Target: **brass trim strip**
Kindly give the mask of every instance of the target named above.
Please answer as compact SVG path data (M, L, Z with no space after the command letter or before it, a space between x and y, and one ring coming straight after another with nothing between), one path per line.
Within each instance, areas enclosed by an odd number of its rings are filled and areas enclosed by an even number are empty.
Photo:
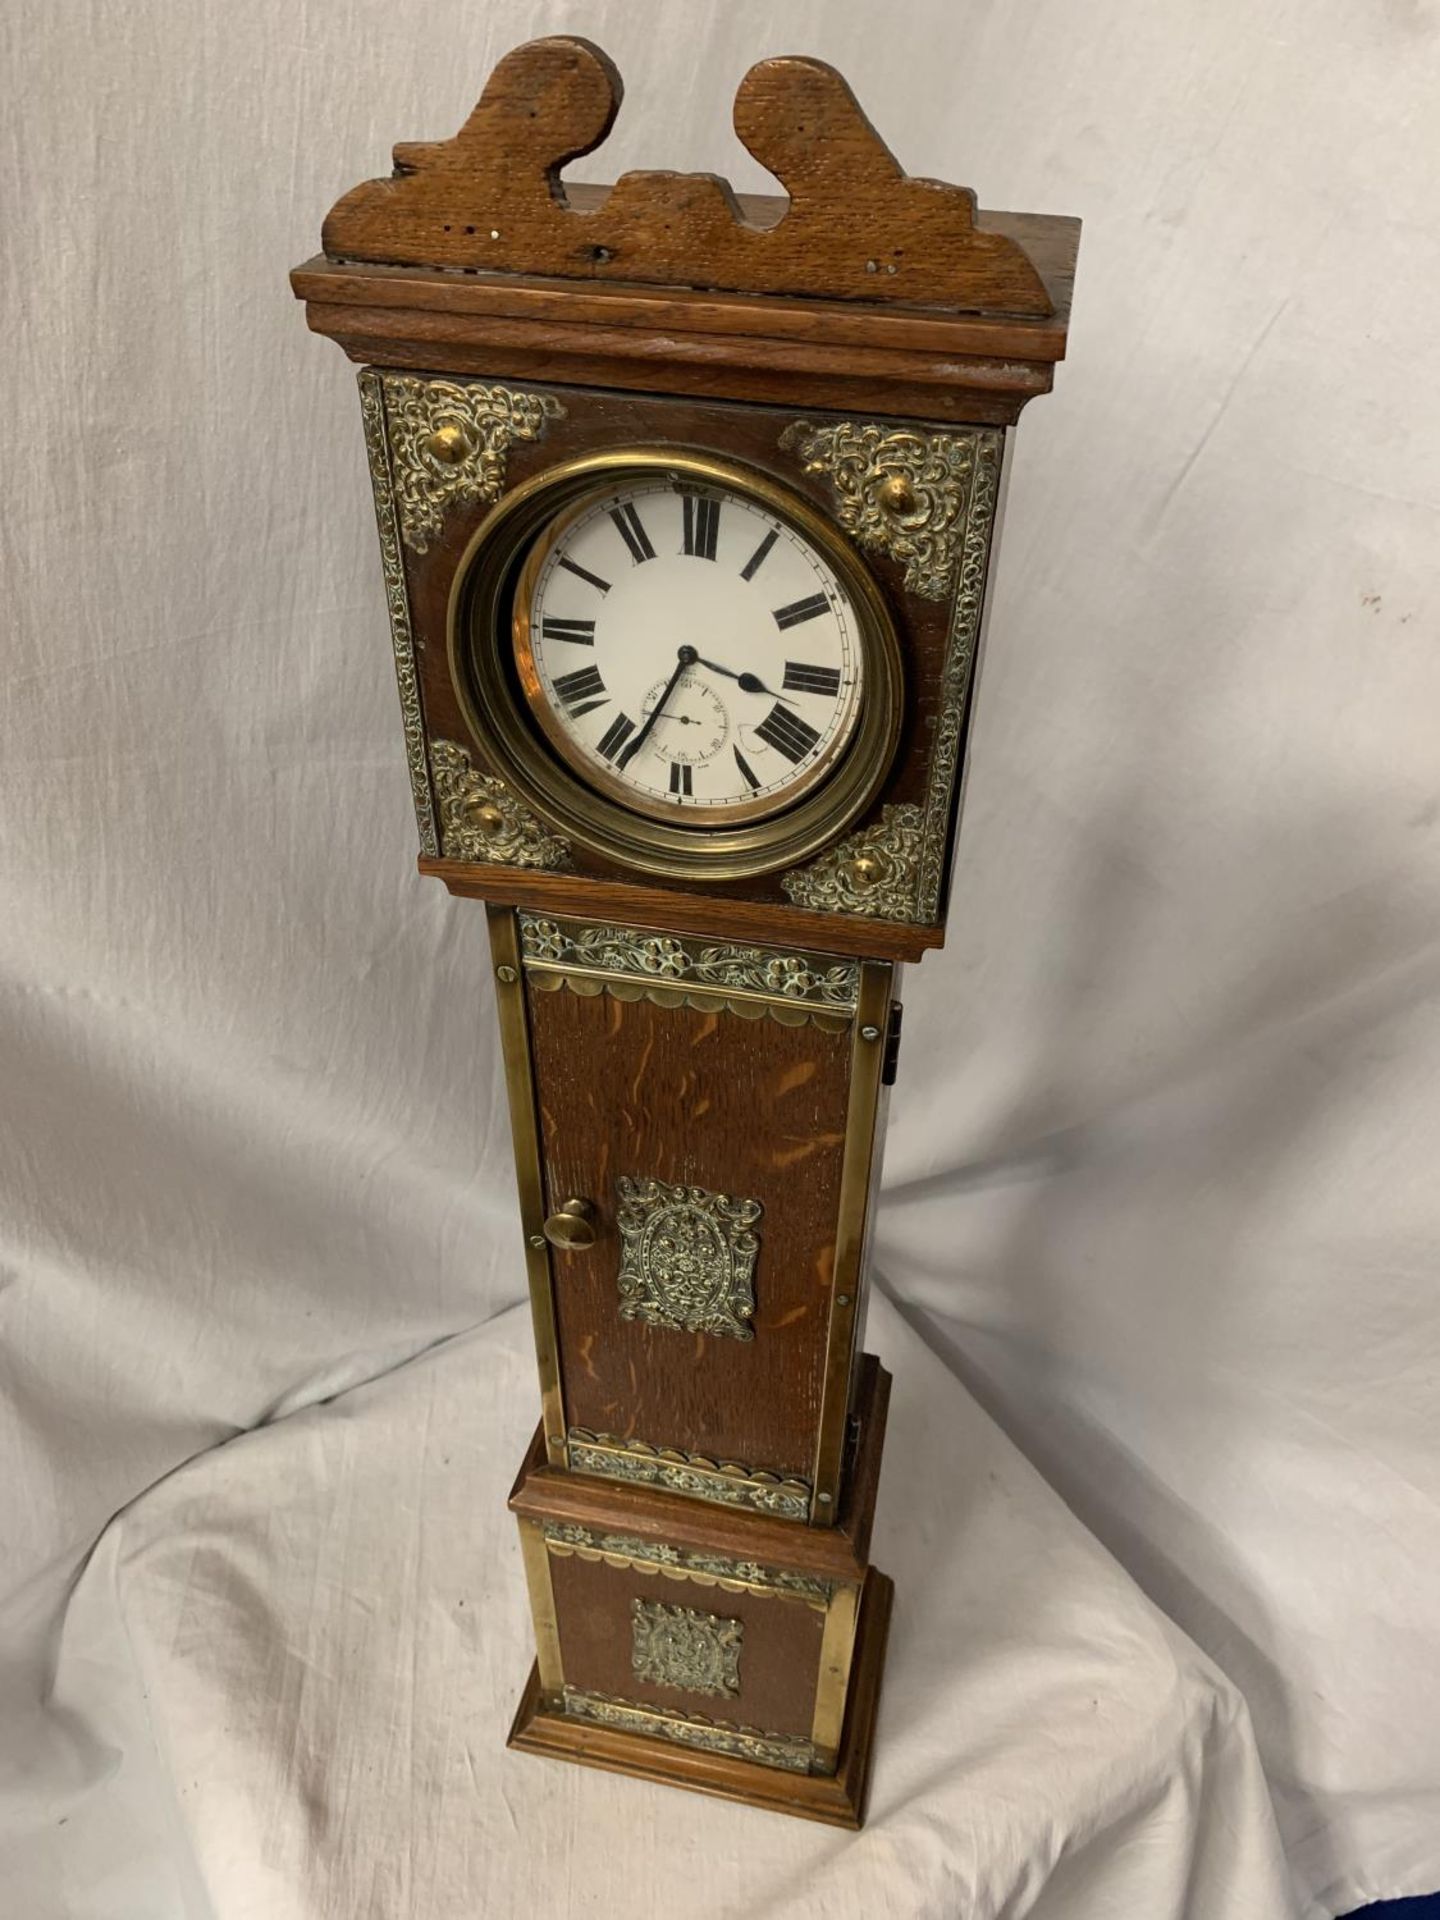
M811 1741L799 1736L774 1733L673 1710L661 1710L590 1690L566 1686L560 1708L566 1716L707 1751L720 1753L796 1774L823 1769Z
M510 1111L518 1192L547 1457L550 1465L566 1465L566 1428L559 1366L553 1278L549 1249L544 1238L545 1198L533 1071L515 910L487 905L487 912L506 1085Z
M847 1425L855 1330L864 1276L866 1233L885 1041L896 969L890 962L862 961L859 1001L853 1028L849 1101L843 1155L823 1387L813 1477L814 1493L810 1524L831 1525L837 1518Z
M421 852L436 857L440 851L432 796L407 585L401 546L381 377L372 369L363 369L358 376L362 412L405 743Z
M735 1462L723 1462L673 1449L659 1449L639 1440L626 1440L577 1427L569 1430L565 1463L574 1471L655 1487L725 1506L745 1508L793 1520L807 1520L811 1511L811 1491L806 1482Z
M838 1584L819 1576L767 1567L752 1561L737 1561L722 1555L616 1534L598 1534L574 1522L543 1522L542 1526L547 1551L558 1557L575 1556L589 1562L722 1590L793 1599L816 1610L827 1610Z
M813 1007L842 1016L853 1013L858 999L860 972L858 962L810 952L713 942L643 929L542 916L521 911L520 936L526 971L551 973L610 986L615 982L676 993L702 991L720 998L762 1002L788 1008Z
M518 1521L521 1550L530 1602L537 1652L537 1663L542 1691L548 1696L558 1696L564 1691L564 1675L557 1613L548 1554L540 1523L521 1517Z
M833 1770L838 1755L848 1697L861 1590L858 1584L837 1585L826 1611L812 1723L812 1742L826 1770Z

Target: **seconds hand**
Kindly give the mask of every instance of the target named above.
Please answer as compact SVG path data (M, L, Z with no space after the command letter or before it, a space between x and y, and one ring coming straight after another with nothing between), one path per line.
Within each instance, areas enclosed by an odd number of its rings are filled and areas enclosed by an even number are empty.
M655 706L634 738L618 757L616 762L617 770L626 767L642 747L662 714L666 704L686 670L698 660L697 650L691 646L681 646L677 653L677 665Z

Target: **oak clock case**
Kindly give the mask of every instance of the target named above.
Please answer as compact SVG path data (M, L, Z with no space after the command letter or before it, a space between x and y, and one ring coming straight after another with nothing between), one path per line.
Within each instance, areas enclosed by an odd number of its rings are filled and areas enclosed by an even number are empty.
M397 147L395 176L352 189L325 220L324 253L291 276L311 322L357 363L422 869L485 910L512 1125L542 1417L512 1493L537 1652L510 1734L511 1746L853 1828L863 1819L891 1604L891 1582L869 1562L890 1380L863 1345L867 1250L899 1038L898 968L942 942L1008 430L1064 354L1078 222L977 210L967 190L906 177L833 69L806 58L762 61L740 83L735 128L789 202L744 201L711 176L630 174L608 190L562 184L559 168L603 139L620 104L619 75L589 42L557 37L507 55L454 140Z

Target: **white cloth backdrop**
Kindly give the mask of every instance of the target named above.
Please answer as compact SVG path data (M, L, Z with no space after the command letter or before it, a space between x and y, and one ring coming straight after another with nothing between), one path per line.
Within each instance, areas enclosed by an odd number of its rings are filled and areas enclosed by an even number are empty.
M1266 1920L1440 1885L1440 1476L1435 1465L1437 1180L1437 606L1440 17L1431 1L917 0L915 5L364 0L19 5L0 20L11 101L1 227L6 447L0 1218L6 1920L762 1912ZM480 916L419 881L351 368L306 331L284 283L340 189L384 169L392 140L448 135L507 46L553 30L588 32L618 58L631 94L604 165L714 166L761 186L727 126L734 82L763 53L812 50L839 63L910 170L973 182L988 203L1085 217L1071 363L1021 423L949 946L913 974L881 1229L875 1337L898 1377L877 1555L901 1580L870 1829L856 1839L499 1751L527 1655L521 1578L502 1498L535 1412Z

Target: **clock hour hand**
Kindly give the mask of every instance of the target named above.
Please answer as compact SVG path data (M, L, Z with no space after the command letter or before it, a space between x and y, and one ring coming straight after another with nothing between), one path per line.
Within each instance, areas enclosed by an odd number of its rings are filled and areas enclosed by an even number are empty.
M687 669L697 662L698 656L694 647L683 646L678 649L676 666L659 699L639 730L616 760L617 771L626 767L644 745L658 720L662 717L665 706Z
M795 704L786 696L775 693L761 680L749 671L737 672L716 662L697 656L695 664L735 680L743 691L762 694L791 706Z

